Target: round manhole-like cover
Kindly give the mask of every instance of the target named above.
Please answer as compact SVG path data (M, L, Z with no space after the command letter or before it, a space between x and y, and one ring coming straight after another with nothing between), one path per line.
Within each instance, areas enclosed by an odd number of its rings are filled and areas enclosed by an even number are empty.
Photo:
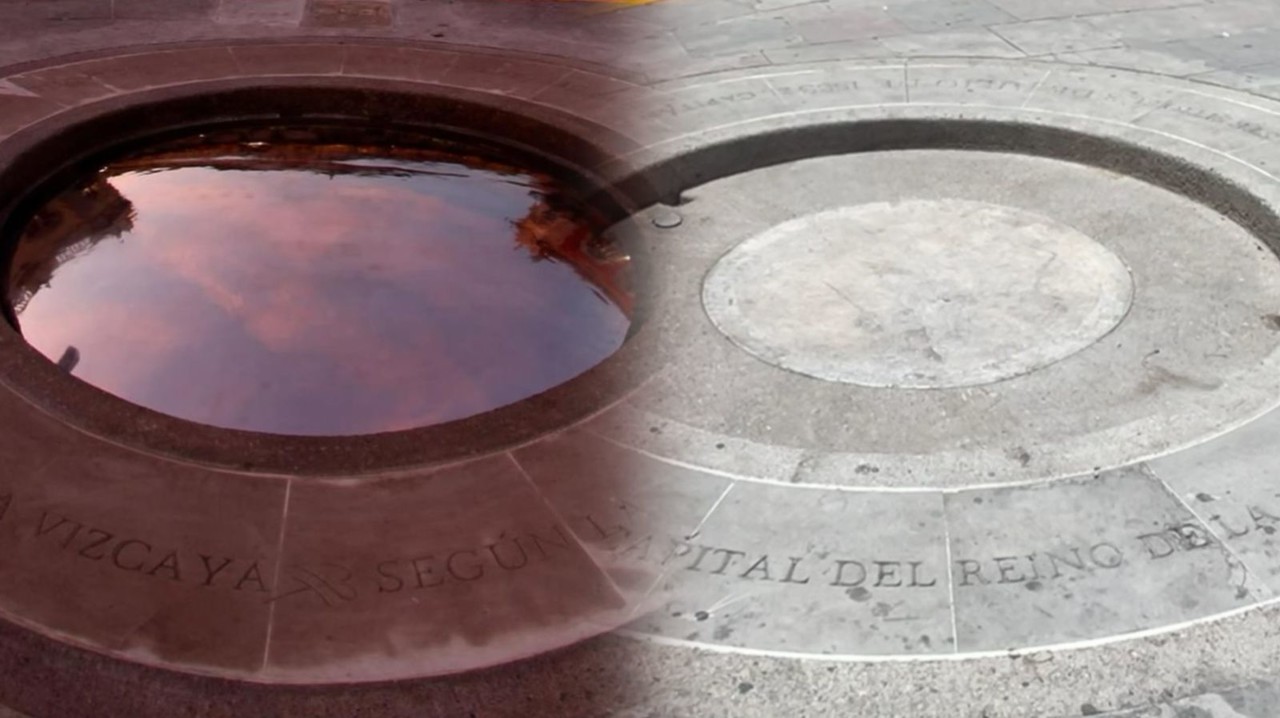
M873 203L827 210L782 223L736 246L714 267L704 286L704 306L720 330L749 352L771 364L822 379L871 386L913 388L945 388L990 383L1040 368L1093 344L1121 321L1130 305L1134 285L1125 264L1114 253L1071 226L1017 208L963 200L939 199Z

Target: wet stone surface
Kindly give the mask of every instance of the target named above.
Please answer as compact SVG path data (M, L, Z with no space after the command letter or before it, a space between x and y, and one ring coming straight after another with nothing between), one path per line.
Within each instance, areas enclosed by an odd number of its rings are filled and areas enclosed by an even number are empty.
M244 127L185 138L116 159L59 193L39 210L12 249L7 299L25 341L78 378L139 405L181 418L220 427L298 435L345 435L394 431L460 419L514 403L563 383L598 364L619 348L630 326L629 260L599 236L605 222L578 200L579 189L538 166L490 147L403 133L374 144L353 128Z

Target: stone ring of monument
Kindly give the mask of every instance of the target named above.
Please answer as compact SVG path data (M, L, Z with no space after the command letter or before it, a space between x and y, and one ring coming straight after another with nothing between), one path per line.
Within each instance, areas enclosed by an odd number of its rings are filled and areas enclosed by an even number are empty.
M340 436L275 434L205 425L142 407L66 374L75 358L54 364L7 325L0 334L5 477L0 483L0 616L42 636L116 658L188 673L266 683L347 683L433 676L494 665L574 643L625 623L636 607L568 526L553 479L563 472L586 475L589 468L520 458L541 440L616 403L641 381L646 330L637 320L620 350L577 376L520 400L456 420L415 428ZM637 146L590 106L629 92L631 85L588 68L480 51L366 42L301 41L286 43L198 44L74 58L8 69L0 86L0 195L11 264L14 236L58 187L100 166L103 151L201 134L229 139L196 159L218 177L243 168L222 155L233 144L256 152L256 165L290 165L296 158L263 150L253 131L308 137L308 125L335 126L325 143L355 122L420 134L475 138L552 167L599 214L636 263L644 248L626 247L628 199L604 181L600 167ZM326 156L320 182L361 180L369 161ZM500 247L526 265L548 259L533 245ZM583 500L615 491L604 477L578 492ZM508 170L480 168L512 186L524 181ZM85 187L82 196L117 201L97 184ZM61 262L78 248L59 245L46 254ZM610 301L604 275L595 278L599 303ZM588 259L556 256L584 273ZM413 180L428 183L455 170L439 170ZM133 349L139 363L153 347L144 341ZM520 183L510 195L532 197L532 188ZM54 279L53 287L76 281L70 272ZM511 345L518 358L538 347ZM188 225L170 236L195 236ZM430 214L416 220L428 234ZM642 294L632 316L644 313Z
M653 609L628 632L663 645L784 658L866 660L976 657L1089 645L1184 627L1275 603L1280 569L1274 539L1280 512L1271 478L1277 464L1280 249L1280 104L1218 88L1091 67L924 60L901 64L837 62L718 73L661 85L644 124L646 147L627 158L649 182L652 220L678 212L681 222L644 222L654 248L653 324L665 368L625 401L539 450L575 451L644 476L661 515L635 511L596 523L618 527L597 542L622 566L663 572L644 588ZM1259 622L1247 618L1221 630L1246 631Z

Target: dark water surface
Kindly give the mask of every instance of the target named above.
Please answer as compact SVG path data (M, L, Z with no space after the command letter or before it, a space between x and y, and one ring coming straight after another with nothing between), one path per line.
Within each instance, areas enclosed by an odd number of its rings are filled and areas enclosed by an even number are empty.
M112 163L46 204L21 237L10 268L9 298L26 341L79 378L124 399L180 418L223 427L290 434L347 435L404 429L467 417L523 399L572 379L618 349L629 327L628 260L600 242L587 210L574 206L552 177L454 146L376 147L326 142L322 134L307 134L304 141L282 140L286 133L258 129L244 134L180 141Z

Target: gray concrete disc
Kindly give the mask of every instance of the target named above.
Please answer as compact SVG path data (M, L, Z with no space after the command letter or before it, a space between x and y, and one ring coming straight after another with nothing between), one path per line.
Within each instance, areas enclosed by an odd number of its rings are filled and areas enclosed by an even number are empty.
M824 380L872 386L927 389L978 385L1006 379L1046 366L1097 341L1119 323L1130 306L1134 282L1118 256L1073 228L1023 210L959 199L885 201L827 210L788 221L738 245L716 264L704 285L704 306L717 327L745 350L772 364Z

